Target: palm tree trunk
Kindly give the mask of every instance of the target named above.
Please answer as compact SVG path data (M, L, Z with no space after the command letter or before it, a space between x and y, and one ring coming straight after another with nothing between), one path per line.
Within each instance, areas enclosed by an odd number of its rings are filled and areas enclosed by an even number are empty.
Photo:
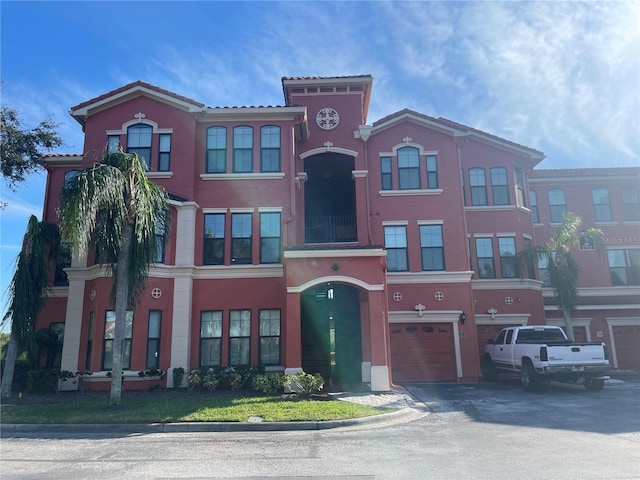
M128 280L127 276L129 267L130 255L130 250L133 233L133 229L131 225L126 225L123 230L122 246L118 256L116 285L115 316L112 370L111 390L110 395L109 406L120 406L121 404L124 343L125 326L127 313L128 301Z
M573 326L571 316L569 311L563 310L563 314L565 325L565 332L568 338L571 342L575 342L574 337Z
M17 356L18 346L16 338L12 328L5 361L4 368L2 373L1 392L1 398L10 398L12 394L12 387L14 376L15 365Z

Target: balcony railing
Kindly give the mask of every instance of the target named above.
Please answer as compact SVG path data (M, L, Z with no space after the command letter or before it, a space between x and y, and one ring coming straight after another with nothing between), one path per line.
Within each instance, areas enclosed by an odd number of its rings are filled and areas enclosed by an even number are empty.
M334 243L353 242L357 241L356 219L354 215L347 215L343 216L305 217L305 243L309 244L316 243Z

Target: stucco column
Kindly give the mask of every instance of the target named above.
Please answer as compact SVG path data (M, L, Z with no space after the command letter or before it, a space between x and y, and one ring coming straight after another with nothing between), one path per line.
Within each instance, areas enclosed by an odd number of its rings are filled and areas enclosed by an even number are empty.
M180 367L185 369L184 385L188 376L191 338L191 325L193 281L190 271L174 278L172 322L172 334L170 367L167 373L167 386L170 388L174 387L172 369ZM176 205L177 209L176 230L176 258L175 263L177 267L193 267L194 263L195 241L195 222L198 205L193 202L187 202Z
M389 332L387 316L384 306L384 291L369 291L368 313L369 317L371 366L370 384L371 391L390 391L390 377L389 362L387 344L389 341Z
M366 212L368 212L367 199L366 184L368 172L365 170L355 170L351 172L355 185L355 206L357 214L357 234L359 245L370 245L368 227L369 218Z
M284 354L284 373L287 375L292 375L302 370L301 343L300 293L287 293L286 298L286 312L283 329L284 334L282 343L285 349Z
M85 279L84 271L86 267L87 261L86 256L80 257L75 251L72 256L71 268L66 269L67 276L69 284L66 310L64 335L60 370L67 370L75 373L79 368L79 355L82 323L84 303ZM62 382L59 387L64 390L77 390L78 387L77 382Z

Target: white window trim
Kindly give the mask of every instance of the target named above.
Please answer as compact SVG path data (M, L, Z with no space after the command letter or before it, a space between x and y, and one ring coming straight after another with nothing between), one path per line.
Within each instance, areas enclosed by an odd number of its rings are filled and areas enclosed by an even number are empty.
M200 174L201 180L207 181L230 180L281 180L285 178L285 173L281 172L258 172L252 173L249 172L245 173L232 173Z
M433 195L440 195L445 191L442 189L409 189L401 190L381 190L377 193L382 197L393 196L400 196Z

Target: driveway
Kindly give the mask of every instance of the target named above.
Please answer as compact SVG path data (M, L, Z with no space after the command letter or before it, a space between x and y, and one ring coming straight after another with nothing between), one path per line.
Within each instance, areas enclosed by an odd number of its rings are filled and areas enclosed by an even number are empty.
M411 395L433 413L456 412L464 414L471 420L484 423L581 431L608 434L628 434L640 432L640 384L636 381L608 380L602 392L589 392L579 385L571 385L552 382L537 393L524 392L518 378L512 377L493 382L482 382L470 384L405 384L404 386Z
M0 476L5 480L30 478L55 479L171 478L324 480L511 480L515 479L592 480L640 479L639 449L640 445L640 383L610 382L601 393L588 392L581 387L554 385L537 394L524 393L515 379L500 382L472 384L411 384L405 386L417 400L413 408L418 415L415 420L354 426L329 430L266 432L202 432L130 434L62 433L51 432L14 434L0 440Z

